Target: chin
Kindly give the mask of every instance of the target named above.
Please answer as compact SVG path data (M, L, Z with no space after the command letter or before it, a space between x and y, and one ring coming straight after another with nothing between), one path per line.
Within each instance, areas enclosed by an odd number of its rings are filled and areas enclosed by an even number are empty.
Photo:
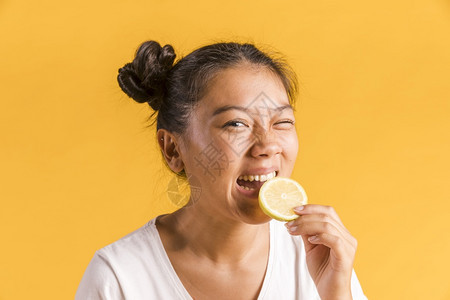
M240 214L240 218L244 223L249 224L256 225L263 224L268 222L273 219L262 212L259 208L258 211L246 212L241 212Z

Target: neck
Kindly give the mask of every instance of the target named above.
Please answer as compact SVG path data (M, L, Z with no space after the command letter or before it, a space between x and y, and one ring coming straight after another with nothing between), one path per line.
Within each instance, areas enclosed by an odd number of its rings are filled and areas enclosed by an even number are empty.
M171 227L173 233L176 237L176 248L188 251L192 254L201 259L205 258L215 264L237 265L242 264L256 255L268 252L269 228L269 223L256 225L248 224L234 220L227 219L222 216L216 215L211 212L203 211L201 207L187 206L171 214L166 216L164 223Z

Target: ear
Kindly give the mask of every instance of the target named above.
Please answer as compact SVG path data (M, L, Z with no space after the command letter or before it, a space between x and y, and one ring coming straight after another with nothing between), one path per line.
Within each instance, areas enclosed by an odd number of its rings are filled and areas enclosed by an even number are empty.
M184 166L179 150L179 145L178 145L176 136L164 129L158 129L157 135L158 143L162 152L163 156L171 170L177 173L181 172L183 170Z

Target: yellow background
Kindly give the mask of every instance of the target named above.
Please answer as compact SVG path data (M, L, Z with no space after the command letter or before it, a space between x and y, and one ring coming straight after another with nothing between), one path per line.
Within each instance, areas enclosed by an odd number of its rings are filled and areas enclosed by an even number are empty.
M311 202L333 205L359 242L355 268L366 295L372 299L450 299L449 273L450 233L450 4L449 0L311 1L229 1L219 4L212 1L58 1L54 0L28 1L0 0L0 200L0 299L71 299L94 251L133 231L158 214L174 210L165 190L171 175L165 170L154 140L154 128L145 128L149 106L136 104L121 92L116 82L117 69L130 60L138 44L149 39L172 44L179 55L185 55L195 48L214 41L235 39L272 45L285 54L299 75L301 90L296 114L300 140L300 152L293 177L305 187Z

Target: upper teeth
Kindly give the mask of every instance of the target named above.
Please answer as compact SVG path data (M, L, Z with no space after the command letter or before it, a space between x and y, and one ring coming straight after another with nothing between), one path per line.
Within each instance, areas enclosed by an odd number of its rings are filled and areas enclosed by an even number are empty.
M238 180L251 181L249 182L256 181L265 181L275 177L276 175L276 171L274 171L272 172L267 174L259 175L243 175L239 176Z

